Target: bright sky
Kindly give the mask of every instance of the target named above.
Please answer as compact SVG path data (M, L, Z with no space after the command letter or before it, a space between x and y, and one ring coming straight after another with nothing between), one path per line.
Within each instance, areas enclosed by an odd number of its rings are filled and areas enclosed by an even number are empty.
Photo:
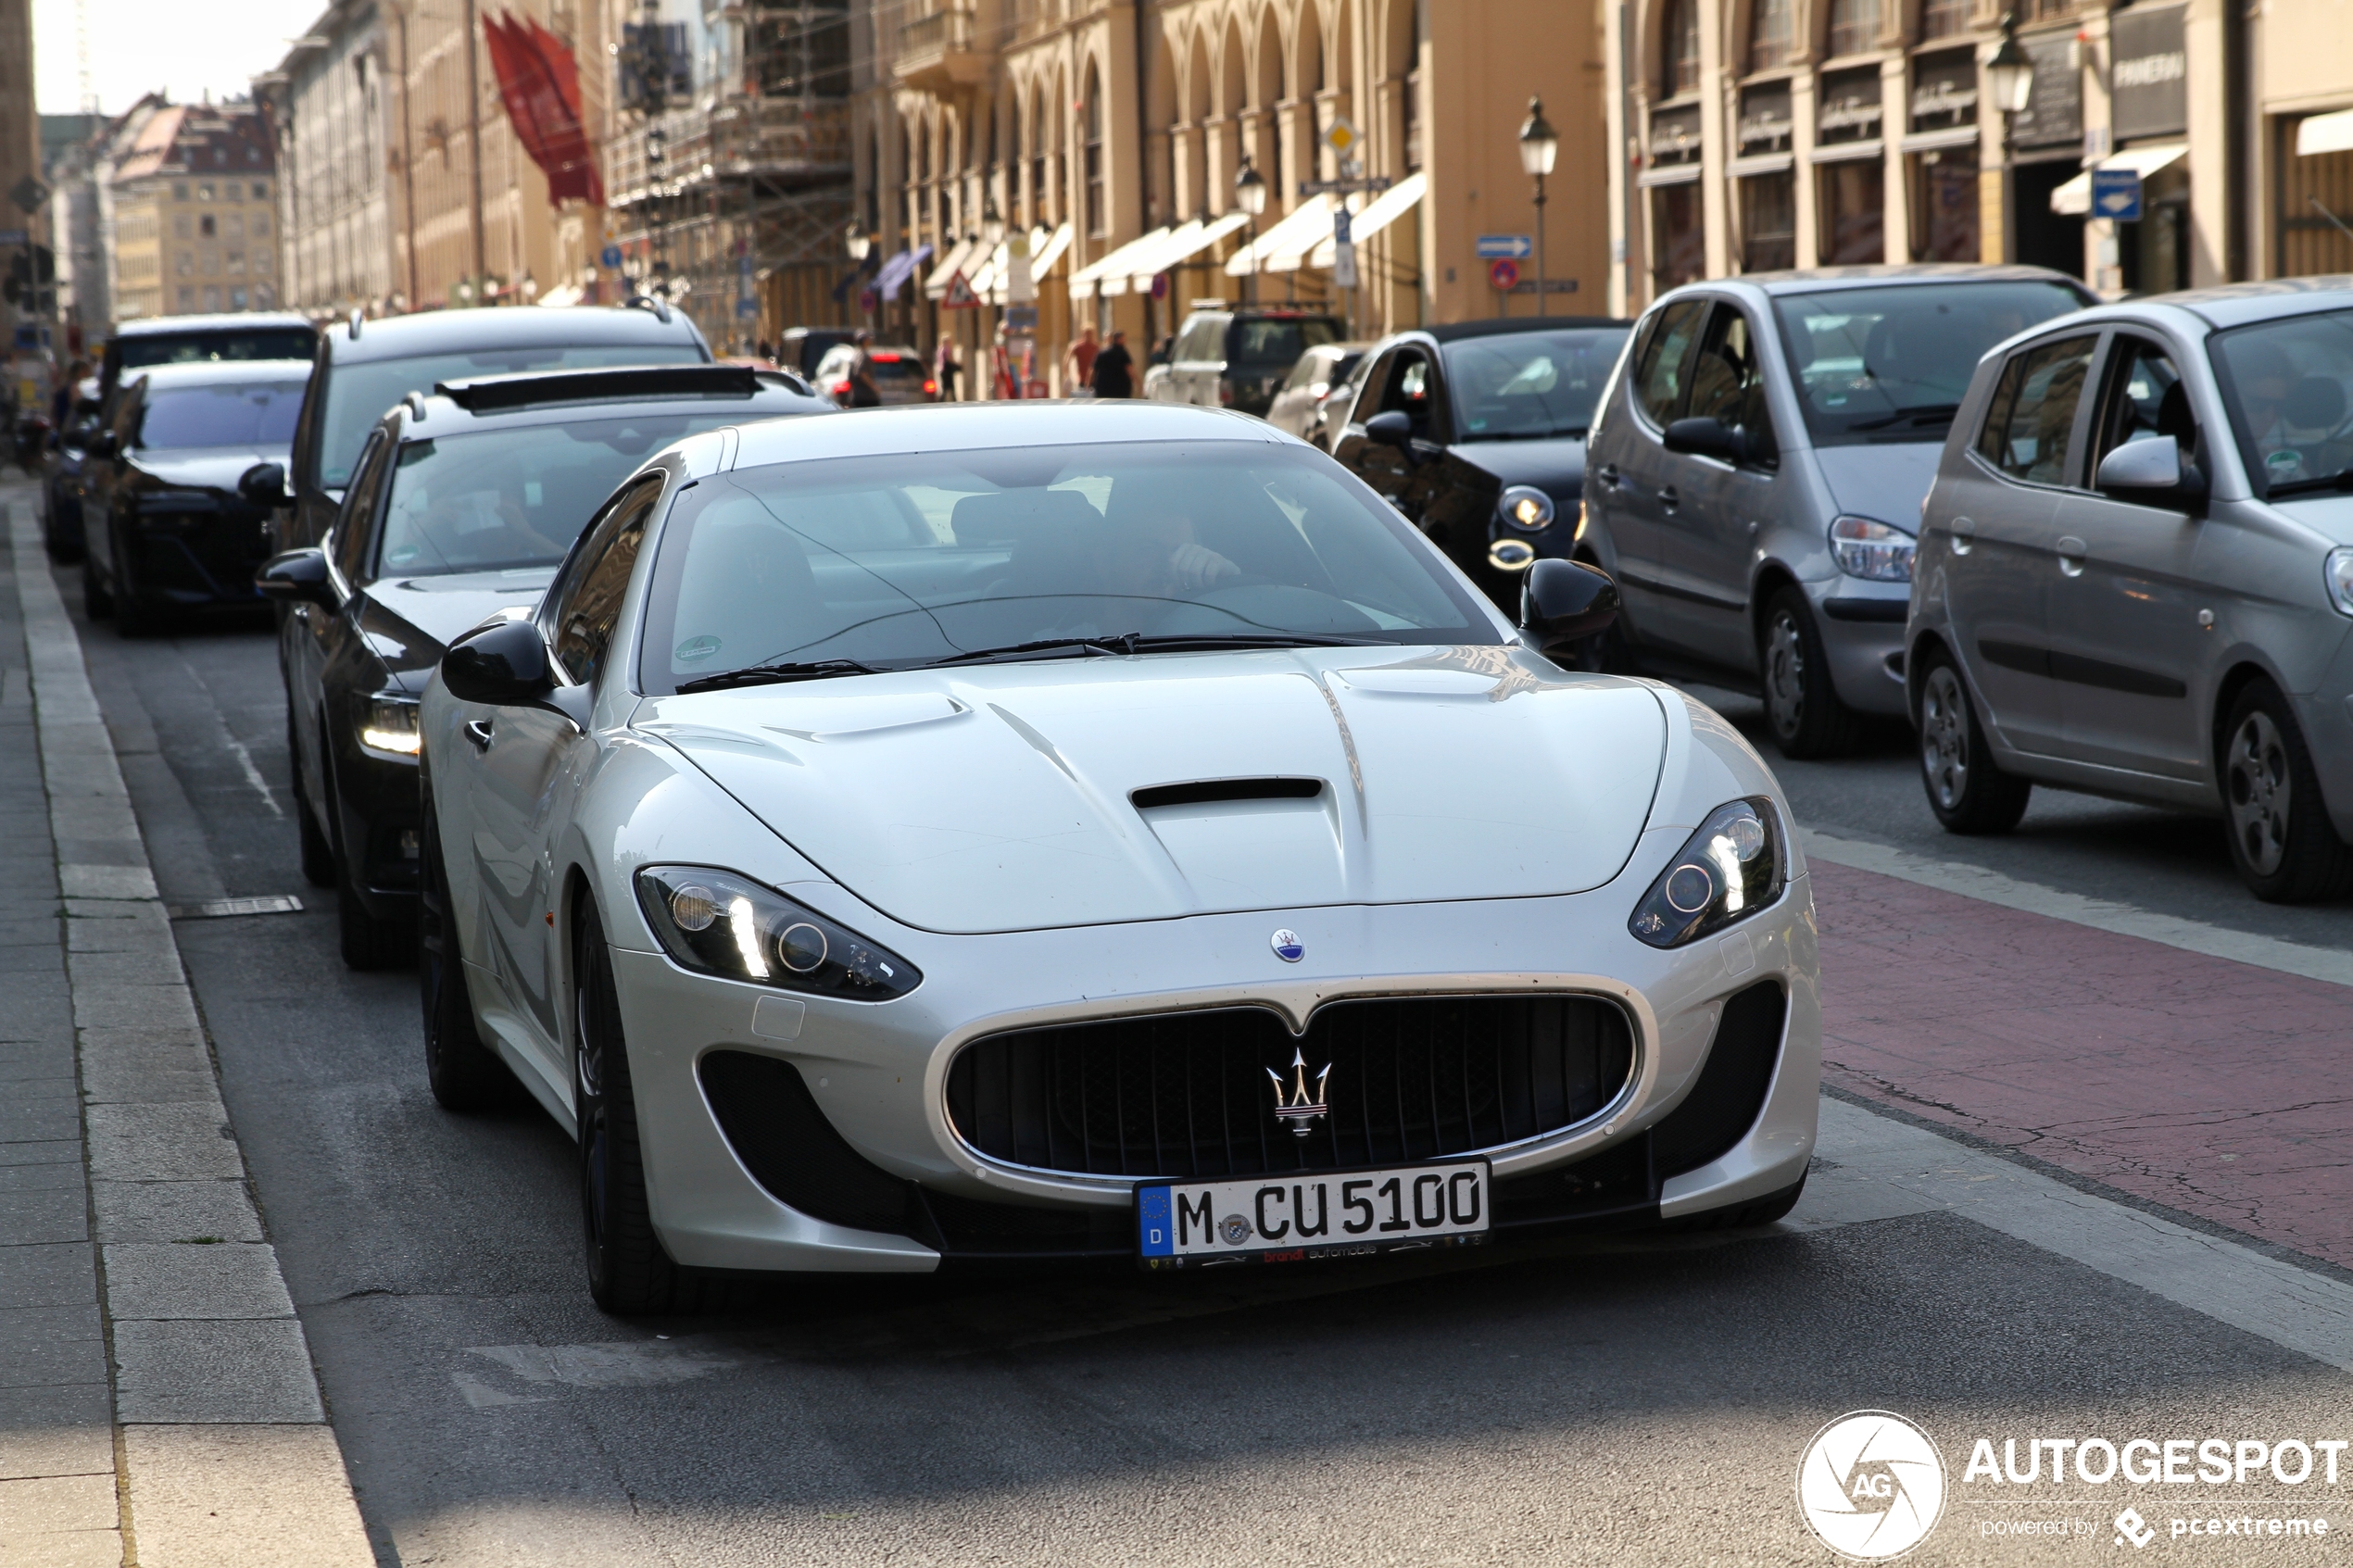
M197 101L208 89L215 99L248 92L250 77L274 69L288 47L327 7L325 0L81 0L87 20L93 88L105 112L119 113L146 92L163 88L174 101ZM70 113L81 108L77 55L76 0L33 0L36 98L42 113Z

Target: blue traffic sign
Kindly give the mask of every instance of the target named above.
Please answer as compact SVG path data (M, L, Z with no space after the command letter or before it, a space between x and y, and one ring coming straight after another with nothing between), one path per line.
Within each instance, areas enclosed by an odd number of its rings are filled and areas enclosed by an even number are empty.
M749 296L744 296L737 299L736 303L736 314L740 318L751 318L759 315L760 307L757 299Z
M2091 209L2095 217L2122 221L2139 221L2143 215L2143 181L2136 170L2097 169L2091 172Z
M1524 234L1481 234L1476 239L1476 256L1481 259L1523 259L1532 255L1534 246L1530 236Z
M623 253L617 245L607 245L602 250L599 257L599 265L609 269L618 269L623 263Z

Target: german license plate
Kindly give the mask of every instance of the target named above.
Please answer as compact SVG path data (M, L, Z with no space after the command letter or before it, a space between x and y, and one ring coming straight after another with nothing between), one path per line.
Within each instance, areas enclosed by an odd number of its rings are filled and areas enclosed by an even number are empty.
M1490 1168L1484 1160L1403 1167L1211 1182L1148 1184L1136 1188L1139 1258L1145 1268L1166 1269L1239 1262L1283 1262L1478 1244L1490 1231Z

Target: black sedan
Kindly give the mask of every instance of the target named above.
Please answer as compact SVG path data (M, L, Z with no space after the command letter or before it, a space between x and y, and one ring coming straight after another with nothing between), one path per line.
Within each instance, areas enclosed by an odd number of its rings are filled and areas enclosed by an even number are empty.
M1588 425L1604 384L1623 347L1630 323L1607 319L1552 318L1476 321L1413 330L1390 336L1370 349L1351 411L1332 447L1334 456L1429 535L1507 613L1517 614L1522 575L1538 558L1575 556Z
M489 617L533 608L576 537L625 478L654 454L687 436L780 416L828 411L831 406L784 373L715 365L550 371L443 383L392 408L364 436L352 467L353 479L323 546L293 549L271 559L258 577L259 592L289 608L280 629L303 871L313 885L337 888L342 957L355 970L402 962L412 949L419 884L418 698L448 643Z
M94 377L81 382L69 405L64 425L57 434L44 470L41 526L44 546L51 558L63 564L81 559L84 544L82 515L83 470L90 446L101 426L98 415L98 383Z
M285 469L309 366L302 362L257 360L162 365L141 372L121 390L111 423L95 433L82 466L85 608L93 619L112 615L123 636L144 635L167 616L260 608L252 577L269 552L267 528L272 508L283 502Z

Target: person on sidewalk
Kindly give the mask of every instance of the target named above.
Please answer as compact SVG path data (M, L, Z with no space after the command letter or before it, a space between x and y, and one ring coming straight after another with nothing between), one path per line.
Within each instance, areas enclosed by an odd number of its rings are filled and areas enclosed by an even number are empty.
M882 402L878 386L875 380L871 354L874 333L869 330L861 330L856 336L857 355L851 365L849 372L849 407L854 408L879 407Z
M1133 358L1126 347L1124 332L1114 331L1112 334L1110 344L1095 358L1091 383L1098 396L1104 398L1128 398L1133 396Z
M935 355L935 377L939 401L957 401L957 382L962 367L956 356L953 338L944 333L937 340Z
M1092 389L1094 367L1101 348L1095 328L1090 325L1083 328L1079 337L1067 351L1064 367L1064 385L1074 391L1084 388Z

